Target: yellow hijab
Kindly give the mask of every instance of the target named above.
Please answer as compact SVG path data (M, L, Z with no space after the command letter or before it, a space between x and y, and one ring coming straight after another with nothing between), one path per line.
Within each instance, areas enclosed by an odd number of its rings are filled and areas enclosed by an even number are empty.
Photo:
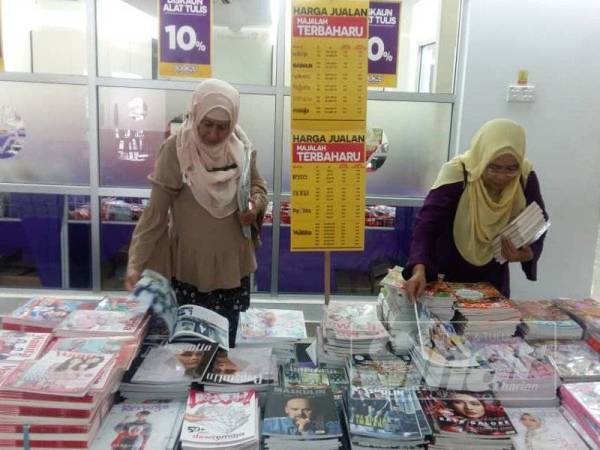
M443 165L432 189L448 184L464 181L463 166L467 173L466 186L459 201L453 227L453 235L456 246L463 258L473 265L482 266L491 261L493 257L492 241L503 227L526 207L526 203L521 180L526 181L533 166L525 157L525 131L519 124L507 119L493 119L482 126L473 137L470 148L465 152ZM520 164L521 177L515 176L509 185L502 190L499 197L492 195L485 186L483 176L488 164L498 157L505 154L512 154Z

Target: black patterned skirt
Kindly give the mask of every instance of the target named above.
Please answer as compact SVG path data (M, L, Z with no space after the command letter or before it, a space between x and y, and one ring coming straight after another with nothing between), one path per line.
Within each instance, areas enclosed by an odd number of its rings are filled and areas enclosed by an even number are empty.
M249 277L244 277L240 282L240 287L229 289L219 289L207 292L202 292L192 285L172 278L172 286L176 294L177 300L179 305L192 304L204 307L217 313L228 319L229 323L229 344L230 348L234 348L239 319L239 315L241 311L247 310L250 304L250 281Z

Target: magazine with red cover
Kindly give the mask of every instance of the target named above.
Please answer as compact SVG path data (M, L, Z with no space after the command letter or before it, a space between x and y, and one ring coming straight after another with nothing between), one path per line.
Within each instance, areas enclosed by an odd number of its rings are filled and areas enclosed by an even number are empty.
M430 416L434 424L437 433L444 435L451 435L457 438L467 438L504 439L517 434L501 403L497 400L492 392L481 392L459 391L442 389L432 390L422 389L416 392L426 414Z
M71 351L86 353L94 353L115 354L117 361L117 365L121 368L127 370L130 366L138 350L138 345L129 337L111 336L99 337L87 338L83 337L69 338L59 338L50 342L48 350Z
M5 361L16 361L28 359L36 359L46 346L51 338L51 334L47 333L25 333L16 331L0 330L0 360Z
M114 355L55 351L49 351L41 359L33 361L23 361L16 370L11 373L0 387L1 390L7 390L33 392L64 395L84 396L105 368L113 364L115 359Z

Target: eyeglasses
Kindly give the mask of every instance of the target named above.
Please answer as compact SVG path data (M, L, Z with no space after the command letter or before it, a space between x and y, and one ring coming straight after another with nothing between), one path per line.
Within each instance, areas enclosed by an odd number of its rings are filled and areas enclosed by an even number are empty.
M494 164L489 164L486 169L489 174L494 175L499 175L503 174L508 176L513 177L519 174L520 170L520 165L501 166Z

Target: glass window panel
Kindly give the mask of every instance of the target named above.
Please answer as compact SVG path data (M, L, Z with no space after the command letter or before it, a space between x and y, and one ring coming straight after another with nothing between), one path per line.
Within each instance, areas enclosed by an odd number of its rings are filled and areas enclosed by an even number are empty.
M389 146L380 148L370 156L368 162L373 170L367 172L367 196L424 197L433 183L442 164L447 160L448 154L451 120L452 105L447 103L382 101L368 101L367 114L367 125L369 129L382 128ZM286 97L284 103L284 135L282 178L282 192L290 192L290 97Z
M433 56L431 92L436 93L452 93L453 90L460 6L460 0L402 0L400 11L400 23L397 62L397 87L384 89L389 91L418 92L419 66L419 46L430 43L436 43L436 50ZM290 86L291 8L291 0L286 0L285 59L285 85Z
M17 193L0 193L0 286L10 287L77 288L91 288L91 249L89 221L86 225L73 223L69 220L72 204L89 202L89 198L49 194ZM63 283L63 274L67 270L69 282Z
M100 175L101 185L106 186L148 187L147 175L151 173L161 144L177 128L177 123L188 108L192 93L187 91L169 91L146 89L114 88L99 88ZM275 103L273 96L241 94L240 124L250 138L258 152L257 163L258 170L268 183L268 188L272 190L274 143Z
M0 23L2 55L5 71L62 74L85 75L87 72L86 9L84 0L0 0Z
M109 290L119 290L123 289L127 266L128 250L130 241L136 224L148 203L148 198L110 197L101 198L101 256L102 288ZM258 268L253 277L253 291L270 291L272 232L271 223L267 220L261 232L262 245L256 251Z
M419 208L405 207L391 207L383 205L368 205L365 214L365 250L361 252L332 252L331 289L333 294L373 294L379 291L378 282L387 267L404 264L407 260L413 224ZM279 293L324 293L324 252L290 252L289 204L282 202L281 217L279 275Z
M91 236L91 227L90 200L90 196L67 196L68 200L68 243L69 265L69 287L73 289L92 289Z
M89 123L87 111L88 90L86 86L13 82L0 82L0 178L1 182L82 185L89 184L89 145L88 141Z
M225 2L214 2L213 27L213 76L234 83L265 85L273 84L273 64L276 51L276 43L279 0L236 0ZM156 1L97 0L98 51L98 61L99 75L104 76L152 79L157 79L158 25Z

